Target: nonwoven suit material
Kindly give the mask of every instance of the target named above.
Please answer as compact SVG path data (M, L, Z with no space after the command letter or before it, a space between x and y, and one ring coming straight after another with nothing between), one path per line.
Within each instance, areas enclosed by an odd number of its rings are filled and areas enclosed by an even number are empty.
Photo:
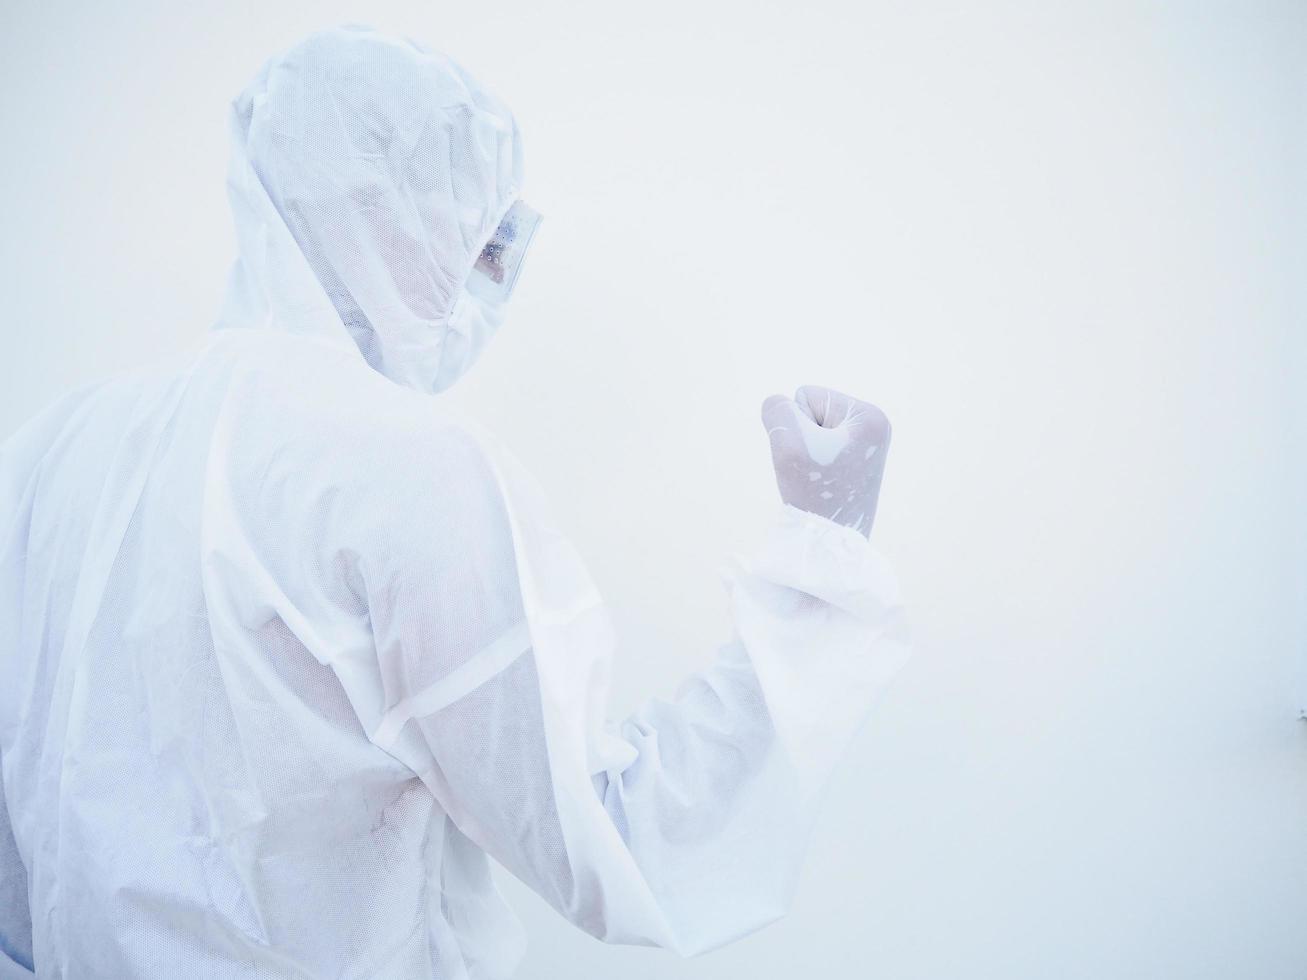
M511 112L450 59L412 41L392 39L361 27L319 32L269 62L233 103L230 119L232 145L228 183L240 250L220 326L278 329L356 345L372 368L399 383L424 392L445 390L472 366L503 322L508 296L539 216L518 202L523 178L522 139Z
M0 445L0 976L486 979L511 977L523 952L522 929L494 883L492 860L535 892L565 920L599 939L698 953L744 936L782 915L791 903L817 803L840 755L909 654L902 604L889 565L858 532L870 526L889 428L869 406L813 389L767 406L784 505L726 575L731 626L672 701L652 698L627 716L609 717L611 664L622 646L601 594L532 477L496 438L449 413L437 393L461 377L496 330L537 218L520 203L521 144L512 114L453 62L418 45L355 28L321 32L271 60L233 104L230 188L240 251L225 309L205 346L176 365L115 378L65 396Z

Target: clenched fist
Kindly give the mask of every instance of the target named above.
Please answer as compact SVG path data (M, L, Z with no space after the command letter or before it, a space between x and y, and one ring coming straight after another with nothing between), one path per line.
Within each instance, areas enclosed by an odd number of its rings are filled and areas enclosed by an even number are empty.
M888 419L878 407L829 389L806 385L797 390L794 401L777 394L764 400L761 417L768 433L778 486L783 502L869 535L875 514L891 431Z

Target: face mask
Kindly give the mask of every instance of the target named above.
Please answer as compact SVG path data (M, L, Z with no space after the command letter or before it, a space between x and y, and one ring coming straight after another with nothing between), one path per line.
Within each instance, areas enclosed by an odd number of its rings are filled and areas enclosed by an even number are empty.
M438 370L432 386L436 392L447 389L469 370L503 322L508 299L516 283L526 253L542 216L520 200L513 204L482 251L453 310L443 338Z

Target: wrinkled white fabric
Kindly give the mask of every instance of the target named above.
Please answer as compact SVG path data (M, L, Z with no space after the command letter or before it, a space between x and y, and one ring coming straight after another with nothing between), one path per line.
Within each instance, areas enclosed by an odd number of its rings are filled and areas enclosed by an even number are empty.
M786 506L751 561L737 561L728 579L735 634L672 703L655 700L619 724L606 721L605 702L614 637L597 590L527 476L492 438L447 416L429 393L468 364L471 343L450 360L460 303L478 305L459 280L515 194L520 165L513 126L469 80L445 60L367 32L320 34L272 65L238 105L232 187L242 255L220 331L179 369L123 378L65 397L0 447L0 963L44 977L484 978L510 976L521 954L520 930L490 879L490 855L579 927L607 941L655 944L692 954L738 937L781 915L790 901L816 794L874 697L907 656L898 595L885 564L856 532ZM284 135L261 131L283 76L332 94L339 118L304 107L277 116ZM436 150L429 198L410 197L383 132ZM335 125L372 163L335 157L311 127ZM444 94L422 103L427 125L410 116L419 76ZM282 157L294 139L326 155ZM293 167L323 168L301 181Z
M504 318L498 291L478 287L472 270L481 251L519 195L522 178L521 140L512 113L448 59L408 41L396 41L359 27L318 33L267 65L234 103L231 115L232 152L228 180L240 250L222 319L223 326L266 327L326 338L351 338L370 365L393 380L422 391L444 390L472 365Z
M793 401L776 394L763 402L762 419L768 431L778 486L783 501L800 509L822 516L869 536L874 521L890 438L890 424L881 409L836 391L814 385L799 388Z

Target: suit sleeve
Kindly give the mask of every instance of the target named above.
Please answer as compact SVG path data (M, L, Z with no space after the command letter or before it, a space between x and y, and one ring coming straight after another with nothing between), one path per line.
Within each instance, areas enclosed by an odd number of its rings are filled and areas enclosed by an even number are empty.
M705 670L685 681L675 701L652 700L623 721L606 718L608 673L615 642L604 606L574 548L552 527L538 491L511 459L490 447L467 450L426 521L401 536L371 606L391 706L373 738L421 762L414 768L463 832L580 928L606 941L664 946L688 955L723 945L780 917L790 902L819 791L876 697L908 656L897 589L883 561L857 533L793 508L782 509L753 560L736 562L727 579L735 632Z

